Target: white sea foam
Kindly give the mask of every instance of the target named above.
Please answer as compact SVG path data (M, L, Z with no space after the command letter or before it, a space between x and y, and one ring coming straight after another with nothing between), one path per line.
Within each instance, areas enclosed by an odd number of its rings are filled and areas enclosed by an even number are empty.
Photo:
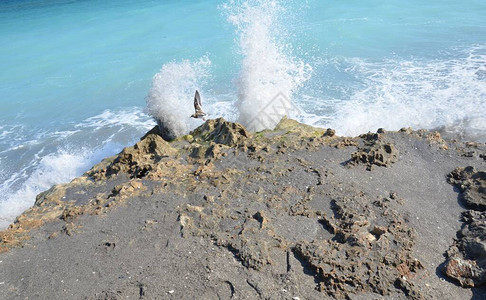
M196 88L201 90L210 74L209 69L211 62L208 57L204 57L195 62L184 60L181 62L171 62L164 65L159 72L153 78L152 87L149 92L147 100L148 113L156 120L164 124L174 135L179 136L187 133L201 123L189 117L194 113L193 101ZM202 96L204 102L204 93Z
M94 151L91 149L80 149L76 150L70 149L63 149L58 151L54 154L50 154L43 157L36 163L35 171L28 176L25 169L18 174L17 179L27 176L20 189L12 191L9 186L13 183L11 179L0 185L0 229L7 226L22 212L33 205L37 194L48 189L55 184L65 183L80 175L87 170L94 164L100 161L107 156L112 155L114 151L121 150L122 146L108 143L103 147Z
M298 58L292 56L292 49L290 45L284 43L282 37L285 33L285 27L280 25L280 16L284 14L284 7L277 0L248 0L246 1L233 1L222 7L228 14L228 21L236 27L237 41L242 56L241 69L236 82L238 93L238 105L239 116L238 120L250 130L255 131L266 129L273 129L276 124L283 116L287 115L295 108L291 99L294 94L310 76L311 67Z
M0 229L5 227L13 221L23 211L33 205L37 194L48 189L53 185L68 182L74 178L81 175L91 167L102 159L120 152L124 146L133 144L140 136L155 125L152 119L139 108L128 108L115 111L108 110L98 115L88 118L76 125L70 130L38 133L28 144L19 144L0 152L6 161L0 160L0 169L2 173L0 188ZM14 165L7 165L10 157L26 157L26 161L19 159L20 166ZM14 172L9 172L9 169L14 169Z
M428 61L418 60L387 60L379 62L371 62L361 59L346 60L350 67L345 71L363 82L362 86L352 92L349 99L342 99L335 108L335 113L327 125L337 129L338 133L344 135L355 135L368 131L373 131L381 127L392 130L410 126L414 128L437 129L471 139L486 141L486 47L475 47L468 50L459 57L453 59Z
M209 113L211 118L222 117L230 121L235 121L237 116L237 110L234 104L235 102L235 97L231 96L227 97L219 95L217 97L209 95L204 101L208 103L204 105L205 112Z
M113 111L114 110L106 110L99 114L95 116L88 118L74 127L78 128L92 128L97 129L116 126L121 127L133 127L147 130L148 129L152 128L155 124L152 119L148 116L140 109L136 107L131 108Z

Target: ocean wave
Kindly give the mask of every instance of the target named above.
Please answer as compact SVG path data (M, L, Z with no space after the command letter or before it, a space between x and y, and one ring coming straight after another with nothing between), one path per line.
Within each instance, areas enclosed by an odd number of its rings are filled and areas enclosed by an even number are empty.
M154 121L138 107L115 110L107 110L102 113L86 119L66 130L56 130L40 132L29 138L25 137L19 138L15 132L5 133L5 139L15 137L18 142L0 153L0 168L2 181L0 185L0 228L3 228L13 221L21 212L33 205L36 195L56 184L65 183L81 175L91 167L102 159L120 152L124 146L131 145L137 141L144 133L155 125Z
M0 228L5 228L22 212L33 205L36 195L48 189L55 184L65 183L80 175L87 170L94 164L106 157L114 154L122 149L122 145L108 143L97 149L60 149L53 153L44 156L34 161L30 165L23 168L0 185ZM10 188L18 181L23 181L22 185L17 189ZM33 167L34 169L30 174L28 169Z
M450 133L455 132L458 136L475 140L485 140L486 124L486 83L484 75L486 71L486 47L476 45L467 49L457 50L447 58L427 59L387 59L375 61L358 58L344 58L327 62L341 69L343 73L352 78L349 90L342 90L340 99L327 99L314 97L314 101L303 101L303 109L309 112L314 111L312 102L328 105L328 110L321 115L320 123L335 128L340 135L355 135L368 131L374 131L380 127L392 130L408 127L430 129L440 129ZM305 122L319 123L317 114L311 114Z
M291 114L296 108L292 98L297 91L310 77L312 73L311 66L292 54L292 45L285 42L286 29L280 17L286 13L285 7L278 1L249 0L232 2L222 7L228 15L227 20L235 26L237 39L238 50L242 56L241 69L235 82L238 92L238 99L237 103L239 117L238 121L252 131L259 131L265 129L272 129L283 116Z
M88 118L80 123L75 125L75 128L86 128L99 129L109 127L121 127L128 126L132 127L137 128L149 129L155 126L155 122L144 112L140 108L134 107L132 108L124 109L113 111L115 110L106 110L99 114Z

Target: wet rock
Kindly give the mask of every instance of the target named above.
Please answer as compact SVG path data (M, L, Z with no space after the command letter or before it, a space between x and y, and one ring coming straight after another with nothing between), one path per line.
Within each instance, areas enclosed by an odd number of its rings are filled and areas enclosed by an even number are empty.
M161 137L165 140L170 142L171 141L175 140L177 137L176 133L170 128L167 126L165 126L163 122L159 120L157 120L157 126L156 126L151 130L147 133L147 135L151 134L155 134L160 136Z
M459 197L466 207L476 210L482 211L486 210L486 171L478 171L474 168L470 166L463 168L458 168L456 169L448 175L448 182L454 185L459 188L461 192Z
M329 127L323 135L324 136L331 137L335 136L335 130L330 128Z
M413 133L413 129L410 127L404 127L400 129L399 132L405 133L407 134L411 134Z

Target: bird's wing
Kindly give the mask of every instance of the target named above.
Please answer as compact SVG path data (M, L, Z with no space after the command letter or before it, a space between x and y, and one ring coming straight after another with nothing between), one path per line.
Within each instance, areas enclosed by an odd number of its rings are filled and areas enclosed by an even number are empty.
M200 95L198 91L196 89L194 100L194 106L196 113L199 112L203 112L201 102Z

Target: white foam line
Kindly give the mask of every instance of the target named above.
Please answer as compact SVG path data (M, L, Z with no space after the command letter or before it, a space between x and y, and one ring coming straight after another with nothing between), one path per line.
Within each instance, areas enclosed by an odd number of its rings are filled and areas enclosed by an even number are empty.
M154 122L149 116L142 112L142 110L138 108L130 108L132 109L117 110L119 111L105 110L101 114L88 118L74 127L78 128L93 128L97 129L101 128L117 126L131 126L140 128L141 127L148 129L154 126Z
M3 228L13 221L15 217L34 203L37 194L49 188L53 185L59 183L68 182L74 178L81 175L93 165L108 156L120 151L122 146L109 143L105 143L103 147L96 150L90 149L82 149L77 151L73 151L69 149L63 150L59 150L55 153L44 156L34 164L38 164L22 185L20 189L13 191L9 188L14 183L20 180L28 170L33 168L32 163L25 167L18 173L9 178L0 188L3 196L0 202L0 228Z
M380 127L395 130L405 126L430 129L442 126L455 127L455 123L461 126L456 129L469 136L477 136L482 132L486 131L486 88L485 79L480 77L479 73L486 69L486 49L474 49L469 49L470 53L463 53L463 57L438 61L428 61L412 60L408 61L390 60L379 62L371 62L360 59L352 59L347 62L352 65L347 70L365 82L367 87L351 94L349 100L343 100L335 113L331 126L337 129L339 134L354 135L367 131L373 131Z
M146 131L154 126L154 122L138 108L133 111L123 110L121 114L117 111L107 111L86 120L74 130L47 132L39 134L39 145L49 140L49 145L52 145L51 139L55 139L55 144L64 145L60 148L50 150L44 147L36 151L30 160L21 166L0 184L0 228L7 226L18 215L34 203L36 195L56 184L68 182L74 178L81 175L96 163L107 157L115 154L121 151L124 145L113 141L129 128L134 128L139 131ZM93 128L98 129L112 128L106 132L110 136L104 137L101 145L79 146L83 141L74 140L74 145L71 141L74 134L81 134ZM122 142L131 144L136 141L126 141L126 138L121 138ZM20 155L27 155L26 151Z

